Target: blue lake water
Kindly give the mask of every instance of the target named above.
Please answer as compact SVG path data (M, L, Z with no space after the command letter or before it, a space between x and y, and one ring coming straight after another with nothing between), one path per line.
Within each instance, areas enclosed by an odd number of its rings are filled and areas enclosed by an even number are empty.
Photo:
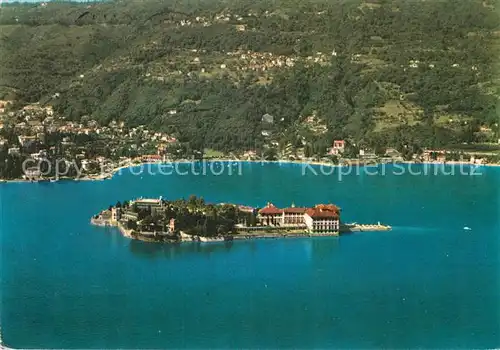
M478 176L412 175L347 175L339 179L338 174L316 176L309 168L304 175L300 164L242 164L241 175L173 176L120 174L109 180L96 182L22 183L0 184L1 284L0 324L5 345L20 348L225 348L271 347L318 348L409 348L492 348L500 346L500 317L499 298L500 168L481 168ZM331 202L341 206L343 221L375 224L379 220L395 227L391 232L364 232L336 238L265 240L204 244L163 245L126 240L115 230L89 226L89 216L117 201L143 196L162 196L168 199L187 197L191 194L201 195L210 202L229 202L260 206L270 201L279 206Z

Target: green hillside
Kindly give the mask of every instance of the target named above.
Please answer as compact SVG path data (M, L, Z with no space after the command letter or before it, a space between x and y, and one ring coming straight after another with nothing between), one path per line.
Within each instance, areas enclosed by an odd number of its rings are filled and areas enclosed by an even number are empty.
M500 34L498 11L495 2L479 0L453 1L394 0L366 1L288 0L274 1L192 1L128 0L92 4L53 2L47 4L3 5L0 15L0 99L15 99L18 105L39 101L53 106L59 115L76 120L88 115L102 123L123 119L132 125L145 124L155 129L172 133L193 149L211 149L225 152L261 148L273 142L294 147L308 143L316 153L321 153L334 138L345 138L354 143L373 147L413 145L417 147L434 147L465 142L489 142L478 132L480 125L492 127L498 134L498 41ZM312 115L326 128L319 131L309 126ZM274 123L262 123L262 115L272 114Z

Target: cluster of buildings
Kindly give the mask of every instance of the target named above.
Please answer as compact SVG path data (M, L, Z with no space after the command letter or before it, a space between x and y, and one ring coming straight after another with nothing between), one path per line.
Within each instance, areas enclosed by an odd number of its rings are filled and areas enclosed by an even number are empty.
M316 64L325 65L330 64L330 60L329 55L321 52L317 52L313 55L309 56L289 55L280 55L269 52L259 52L247 50L239 50L226 52L222 51L228 58L219 60L210 56L206 57L207 50L201 49L191 49L189 53L191 57L187 62L190 66L188 71L179 70L176 64L158 66L145 74L143 77L159 81L165 81L171 75L186 75L190 77L197 74L212 74L219 71L256 72L265 72L274 69L285 69L293 67L299 62L303 62L306 65ZM143 49L147 50L157 48L159 42L153 41L144 45ZM241 31L245 31L246 26L242 24L235 25L236 30ZM185 61L186 57L181 55L173 61ZM337 56L335 49L330 56Z
M216 15L211 18L208 18L204 16L198 16L188 19L183 19L177 22L176 21L176 25L180 27L192 26L201 25L204 27L210 26L215 23L226 23L230 21L243 21L244 18L240 15L236 14L226 13L223 12ZM248 15L251 16L250 12Z
M295 205L285 208L278 208L269 202L265 207L258 210L251 207L241 206L238 207L239 212L255 216L255 224L252 228L257 230L270 228L277 229L303 229L311 233L323 234L339 234L340 228L340 208L332 204L318 204L312 207L296 207ZM171 219L167 222L159 221L155 222L151 222L144 219L140 220L140 214L141 210L146 210L152 217L161 218L164 212L168 207L160 196L160 199L148 198L140 198L123 205L114 206L101 212L98 216L94 218L94 223L96 224L132 227L143 235L151 235L158 236L173 235L176 229L175 224L175 219ZM249 228L247 225L241 225L244 227Z
M303 124L305 127L316 135L322 135L328 132L328 128L326 124L322 119L318 117L316 111L314 111L311 115L306 117L304 120Z
M481 165L486 163L486 160L478 155L453 152L448 151L444 150L425 149L422 154L416 157L416 159L427 163L437 162L438 163L444 163L448 161L455 161L464 162L477 165Z
M410 60L408 64L408 67L411 68L418 68L423 66L427 66L428 68L432 69L436 67L437 66L433 63L426 64L421 62L418 60ZM453 68L457 68L461 67L459 63L454 63L449 66ZM470 69L473 71L478 71L478 66L474 65L472 65ZM405 66L401 65L400 66L402 69L403 67L405 72L406 70Z
M327 55L321 52L318 52L312 56L303 57L295 55L277 55L270 52L261 52L237 50L225 53L229 59L212 68L219 68L223 70L227 69L239 71L247 71L264 72L273 69L290 68L295 66L297 62L303 62L306 64L329 64L329 59ZM199 65L203 65L204 61L203 59L197 56L192 59L191 64ZM239 25L236 29L241 31L245 30L243 25ZM206 73L209 68L201 68L201 73Z
M149 162L163 160L168 146L177 142L176 138L166 133L149 130L145 126L127 127L124 122L112 121L106 126L101 125L95 120L85 117L79 122L70 121L56 116L51 106L44 106L37 103L28 105L18 111L9 111L7 107L12 103L8 101L0 101L0 147L6 147L8 154L38 160L48 159L57 153L59 157L63 156L68 159L76 159L80 161L84 171L106 167L112 168L118 164L113 164L114 160L131 161L134 156L136 161Z
M188 19L183 19L177 22L176 21L177 26L183 27L188 26L203 25L201 26L205 27L209 26L215 23L226 23L243 22L245 18L256 17L270 17L277 14L267 11L260 14L253 11L243 14L232 13L228 11L224 11L215 15L210 18L203 16L198 16ZM316 14L322 14L320 11Z
M114 206L109 209L102 211L94 221L94 224L102 223L120 227L122 230L124 226L128 230L131 226L143 236L149 236L153 237L164 236L170 236L174 235L176 229L175 224L175 219L170 219L167 224L162 221L148 221L143 219L139 220L139 212L142 210L146 210L151 213L152 216L160 217L163 212L167 209L161 197L159 199L151 198L141 198L131 201L125 206Z
M294 205L286 208L278 208L269 202L265 207L259 210L257 216L257 220L260 225L266 227L305 227L310 233L329 233L338 234L340 229L340 208L332 204L318 204L313 207L295 207Z
M238 50L240 51L228 52L227 55L236 59L235 65L237 70L246 71L265 71L272 68L293 67L299 58L297 57L281 55L276 55L270 52L264 52L244 51Z
M485 159L479 155L475 154L463 153L465 152L460 153L444 150L425 149L421 154L413 154L413 160L428 163L444 163L448 161L454 161L479 165L487 163ZM346 148L346 140L334 140L332 146L329 151L328 154L341 157ZM401 156L400 152L392 148L387 148L385 157L388 157L395 161L401 161L405 160ZM374 159L378 158L375 154L368 152L364 149L359 149L359 159Z

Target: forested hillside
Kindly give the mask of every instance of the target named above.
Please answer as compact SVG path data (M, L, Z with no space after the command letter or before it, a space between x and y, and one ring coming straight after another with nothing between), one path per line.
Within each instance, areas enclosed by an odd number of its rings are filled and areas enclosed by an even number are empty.
M353 143L374 147L413 145L417 147L436 147L465 142L488 142L478 129L484 125L498 131L498 40L500 36L499 19L495 3L489 0L437 1L409 0L333 1L329 0L233 1L192 1L129 0L90 4L55 2L45 4L3 5L0 12L0 100L15 100L18 106L39 101L53 106L59 115L76 120L89 116L106 124L113 120L123 120L133 125L145 124L155 129L169 132L193 149L211 148L223 151L257 149L276 141L282 147L300 147L306 143L317 153L322 153L334 138L345 138ZM272 116L272 123L261 121L264 114Z

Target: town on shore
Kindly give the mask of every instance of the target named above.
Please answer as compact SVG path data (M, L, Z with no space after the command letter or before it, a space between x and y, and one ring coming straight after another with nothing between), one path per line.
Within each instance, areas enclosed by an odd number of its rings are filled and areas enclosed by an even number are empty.
M283 161L317 163L335 165L361 165L394 162L462 163L480 165L500 163L500 159L494 151L478 151L469 145L470 151L460 151L441 149L425 149L413 150L391 148L373 149L357 145L350 139L339 139L333 140L330 147L312 152L307 144L294 148L289 145L281 147L272 135L264 136L268 142L260 149L247 149L226 153L210 149L187 149L183 143L178 141L177 135L149 130L144 126L129 127L123 122L112 121L107 125L100 125L97 121L90 118L84 118L79 122L70 121L57 116L51 107L38 104L28 105L17 111L8 111L9 101L0 101L0 115L2 111L8 118L0 118L0 181L11 180L38 181L56 181L60 179L99 180L110 178L119 169L147 163L162 163L183 160L208 160ZM306 119L304 123L315 123L315 120ZM491 130L483 128L483 133L491 133ZM272 116L264 115L263 120ZM490 148L494 149L495 145L491 143Z
M99 226L116 226L124 236L133 239L154 242L177 242L194 241L205 242L241 239L291 237L318 236L335 236L356 231L380 231L391 230L390 226L379 224L371 225L345 224L340 220L341 209L333 204L317 204L312 207L297 207L293 204L286 208L279 208L271 203L262 208L257 208L227 203L217 204L206 203L202 197L191 196L187 199L169 201L162 198L140 198L130 201L118 202L97 214L91 218L91 224Z

